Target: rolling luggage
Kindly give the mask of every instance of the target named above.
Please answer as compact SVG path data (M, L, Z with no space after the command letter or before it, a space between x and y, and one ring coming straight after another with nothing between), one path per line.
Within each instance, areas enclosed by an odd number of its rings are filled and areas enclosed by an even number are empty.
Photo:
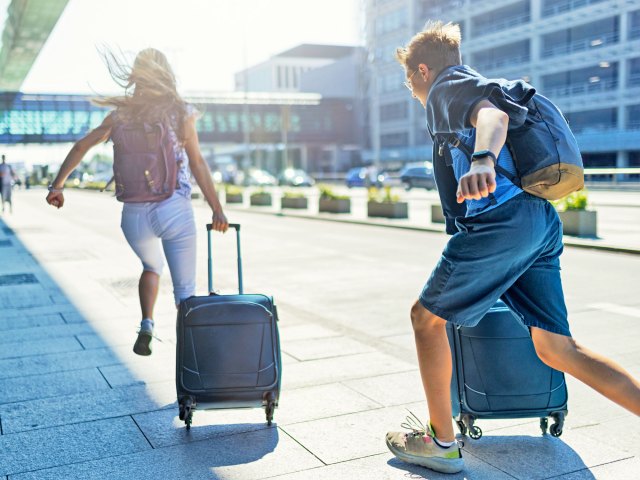
M482 436L482 431L475 423L476 419L501 419L539 417L541 430L544 435L549 427L548 417L554 418L554 422L550 428L550 434L557 437L561 435L566 414L568 397L564 374L545 365L537 356L528 329L503 302L498 301L475 327L460 327L447 322L447 330L453 361L453 372L451 384L451 394L453 415L461 433L477 440Z
M213 291L211 241L211 225L207 225L208 239L208 260L209 296L193 296L180 303L177 319L176 375L176 384L180 420L184 421L188 430L191 426L194 409L205 409L265 407L267 423L271 425L275 408L278 404L281 378L281 358L277 320L277 311L272 298L264 295L243 293L239 224L229 224L236 231L239 295L218 295Z

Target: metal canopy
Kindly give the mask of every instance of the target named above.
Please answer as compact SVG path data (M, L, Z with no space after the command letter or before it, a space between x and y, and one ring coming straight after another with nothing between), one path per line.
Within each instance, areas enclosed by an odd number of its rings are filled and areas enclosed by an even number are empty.
M7 16L2 37L2 47L0 51L0 90L9 91L18 91L46 41L65 8L69 0L12 0L7 10Z

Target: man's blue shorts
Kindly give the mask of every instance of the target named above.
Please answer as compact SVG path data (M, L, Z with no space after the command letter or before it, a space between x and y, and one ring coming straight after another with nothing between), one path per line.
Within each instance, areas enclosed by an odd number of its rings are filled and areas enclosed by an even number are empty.
M562 226L555 208L547 201L524 192L493 209L474 216L456 218L456 224L459 231L450 239L420 296L420 303L432 313L457 325L474 327L496 302L500 298L520 316L525 325L536 327L555 333L571 336L567 318L567 313L560 276L560 255L563 251Z

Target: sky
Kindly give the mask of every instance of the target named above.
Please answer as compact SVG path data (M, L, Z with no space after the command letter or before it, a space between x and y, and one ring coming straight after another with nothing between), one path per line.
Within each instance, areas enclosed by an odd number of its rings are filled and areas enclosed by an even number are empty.
M178 89L184 94L199 92L233 90L233 73L266 60L273 55L302 43L322 43L338 45L362 44L361 12L362 0L179 0L70 0L21 88L25 92L58 93L114 93L119 89L111 79L97 49L105 47L131 57L142 48L153 47L165 52L178 78Z

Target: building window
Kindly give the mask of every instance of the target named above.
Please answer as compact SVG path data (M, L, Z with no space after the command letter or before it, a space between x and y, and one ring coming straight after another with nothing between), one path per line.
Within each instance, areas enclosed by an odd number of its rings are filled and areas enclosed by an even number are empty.
M400 132L394 133L384 134L380 136L380 144L381 148L391 148L404 147L408 146L408 132Z
M438 1L428 0L420 0L418 7L418 10L423 18L435 18L450 14L465 6L465 0L442 0Z
M640 10L629 13L629 40L640 38Z
M603 61L596 65L590 67L548 75L542 77L543 93L547 96L552 97L566 97L570 96L596 93L613 90L618 87L618 63Z
M471 37L478 37L515 27L530 22L530 0L525 0L474 17L471 22Z
M616 159L617 155L614 151L610 153L586 154L582 153L583 163L586 168L597 168L616 167Z
M617 108L605 108L603 109L591 110L579 112L573 112L566 114L571 130L575 133L586 133L595 131L612 130L617 128Z
M518 42L501 46L474 53L472 57L472 62L470 62L475 68L481 71L507 67L527 63L530 59L530 39Z
M407 119L408 115L408 101L401 101L382 105L380 107L380 121L384 122Z
M640 57L629 60L629 71L627 83L627 87L636 87L640 86Z
M380 16L375 20L375 35L382 35L408 26L408 11L406 7L402 7Z
M565 13L575 9L589 5L603 2L605 0L544 0L542 6L542 16L546 17Z
M640 130L640 104L635 105L627 106L626 111L627 115L626 124L627 129L632 130Z
M617 43L619 42L619 17L616 16L548 34L543 36L542 57L546 58L561 55L590 50Z

